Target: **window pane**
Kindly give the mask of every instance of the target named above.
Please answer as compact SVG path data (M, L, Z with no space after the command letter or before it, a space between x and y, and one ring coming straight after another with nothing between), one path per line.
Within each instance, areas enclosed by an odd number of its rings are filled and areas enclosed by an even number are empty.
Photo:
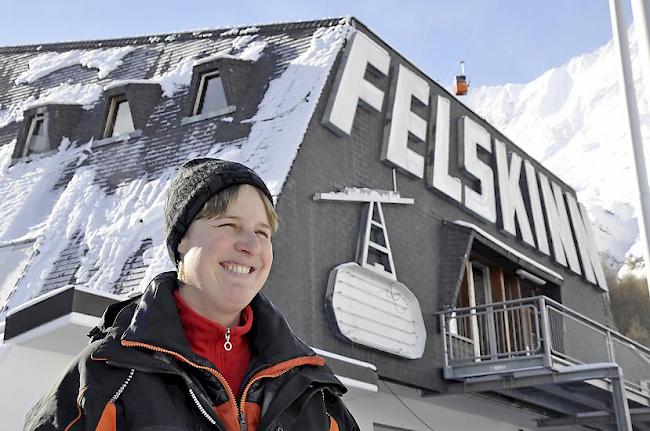
M227 107L227 103L221 79L219 76L213 76L205 79L202 91L202 101L197 114L218 111Z
M115 118L112 132L111 136L116 136L120 135L127 134L135 130L132 118L129 104L127 100L121 100L123 101L117 102Z
M472 265L472 269L474 281L474 285L476 304L478 306L487 304L491 303L489 288L489 283L486 277L486 273L485 269L481 267L476 265Z
M37 116L32 120L31 133L28 138L28 143L27 141L28 149L27 154L40 153L48 151L49 147L45 133L44 120L43 116Z

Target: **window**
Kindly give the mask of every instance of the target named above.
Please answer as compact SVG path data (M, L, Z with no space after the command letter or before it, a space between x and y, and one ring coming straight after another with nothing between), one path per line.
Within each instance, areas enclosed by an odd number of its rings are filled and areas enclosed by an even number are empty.
M202 74L200 80L196 101L194 106L193 115L198 115L206 113L225 111L229 107L226 98L221 77L218 70Z
M31 155L51 153L59 147L64 137L68 137L71 141L77 139L76 130L84 110L82 105L72 104L61 104L50 102L25 109L23 113L23 124L19 131L18 137L11 159L30 158Z
M129 103L125 95L112 97L111 101L105 129L104 134L104 138L108 138L121 135L129 134L135 130L133 119Z
M32 117L23 150L23 157L32 154L37 154L46 152L50 150L49 144L45 128L45 114L37 114Z
M449 331L456 339L464 342L462 354L465 359L473 358L477 361L520 354L531 354L539 350L539 336L536 318L537 303L529 298L543 295L559 301L559 290L557 286L522 269L512 266L504 267L497 262L484 256L480 259L472 258L467 261L456 304L459 311L452 312L449 321ZM537 280L536 284L529 280Z

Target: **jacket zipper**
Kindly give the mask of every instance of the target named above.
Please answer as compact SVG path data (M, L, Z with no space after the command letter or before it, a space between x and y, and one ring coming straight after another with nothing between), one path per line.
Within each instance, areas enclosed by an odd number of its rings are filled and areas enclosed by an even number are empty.
M232 404L240 425L240 431L247 431L247 427L245 415L245 401L247 393L251 386L257 381L263 378L276 378L299 366L308 364L315 365L324 365L324 360L316 355L313 363L307 362L298 363L287 368L282 369L274 373L264 374L264 371L274 367L273 366L259 372L250 379L242 393L240 405L237 405L236 398L230 386L221 373L215 369L196 364L176 352L144 343L125 340L122 340L121 345L128 347L140 347L159 352L171 355L196 368L208 371L216 377L228 392L229 400ZM208 413L204 409L200 409L204 415ZM300 358L296 358L290 361L294 361ZM312 358L312 357L304 357L305 359Z
M238 418L239 418L240 414L233 391L228 383L221 373L220 373L215 369L196 364L183 356L173 351L161 348L144 343L122 340L121 345L128 347L140 347L159 352L168 354L190 365L195 368L208 371L215 376L226 390L230 401Z
M249 380L245 387L240 400L240 423L241 431L247 431L247 427L245 421L245 402L246 396L248 391L254 383L264 378L276 378L280 376L285 374L295 368L299 366L309 364L309 362L303 362L280 370L274 373L263 374L265 370L260 371ZM318 357L314 357L319 359L310 365L323 365L325 361ZM269 368L265 369L268 370Z
M212 425L216 425L216 421L210 416L200 403L192 389L188 386L188 390L192 399L200 412Z
M191 387L192 383L188 378L181 373L170 371L166 371L158 369L143 368L139 367L134 367L124 364L117 363L112 361L106 361L107 365L113 366L117 368L129 369L144 373L151 374L163 374L176 375L181 377L186 384L190 396L200 412L212 425L217 425L217 422L210 415L205 409L198 399L195 393Z
M280 376L296 367L294 366L281 371L282 372L266 375L258 375L253 377L248 383L242 393L242 396L240 402L239 417L240 431L247 431L247 425L245 415L245 399L248 391L252 384L259 380L263 378L275 378Z
M224 336L225 337L225 341L223 346L225 351L231 351L233 347L231 341L230 342L231 334L231 328L227 328L227 331Z

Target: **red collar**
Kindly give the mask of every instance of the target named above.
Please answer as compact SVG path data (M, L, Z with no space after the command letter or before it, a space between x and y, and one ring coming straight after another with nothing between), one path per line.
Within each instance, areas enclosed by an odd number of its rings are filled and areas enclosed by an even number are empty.
M210 320L193 310L181 297L178 289L174 291L174 296L178 310L181 323L183 327L184 331L193 350L195 346L200 345L211 344L219 341L223 342L227 328L217 323ZM248 333L252 327L253 317L253 312L251 307L248 305L242 310L239 325L230 328L230 341L235 349L241 346L244 335Z

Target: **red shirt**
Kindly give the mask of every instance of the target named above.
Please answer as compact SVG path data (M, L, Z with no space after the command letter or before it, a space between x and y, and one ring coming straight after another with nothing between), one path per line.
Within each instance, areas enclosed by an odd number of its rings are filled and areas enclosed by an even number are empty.
M181 297L177 289L174 294L179 314L180 320L191 348L195 353L209 359L224 377L233 391L235 398L239 396L244 377L250 363L251 353L249 344L246 335L251 329L253 320L253 314L250 304L242 310L239 326L230 328L230 342L233 348L229 351L225 349L227 328L204 317L193 310Z

